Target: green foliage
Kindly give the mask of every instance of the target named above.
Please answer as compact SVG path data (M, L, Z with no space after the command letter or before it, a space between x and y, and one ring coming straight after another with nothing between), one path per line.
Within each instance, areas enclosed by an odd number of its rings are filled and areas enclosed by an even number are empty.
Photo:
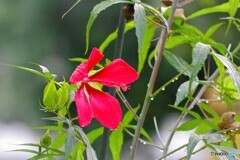
M89 45L89 36L91 28L93 24L93 23L97 17L100 12L111 6L115 4L122 3L130 3L130 1L126 0L105 0L107 1L103 1L96 5L95 6L91 12L91 14L87 24L86 33L86 47L85 54L87 53Z
M186 98L195 91L198 85L198 83L194 81L192 82L190 91L189 93L190 81L185 81L187 82L182 83L179 87L177 91L175 103L174 101L174 105L178 105Z
M189 139L188 145L187 148L187 160L190 160L192 153L195 147L198 143L200 140L200 139L197 135L193 134L192 134Z
M147 23L143 39L142 45L143 46L138 49L138 73L141 73L141 71L145 63L147 56L147 54L151 45L151 42L153 38L155 31L156 28L154 24L152 23Z
M69 159L69 155L70 156L73 149L75 145L76 144L75 139L76 134L75 131L73 127L69 127L69 130L68 128L65 144L65 159Z
M107 38L106 38L100 46L99 49L101 52L105 52L104 51L108 46L111 42L117 38L117 34L118 30L116 29L113 33L109 34ZM134 28L134 23L135 22L131 21L126 24L124 32L125 34L130 30Z
M120 154L122 149L123 141L123 129L124 128L120 127L119 128L111 133L109 141L110 141L109 145L113 158L113 160L120 160Z
M183 71L189 66L188 62L185 61L185 60L178 56L166 50L165 49L163 56L164 54L164 56L167 60L179 73ZM182 74L189 76L188 77L192 76L191 75L191 73L188 69L187 71Z
M186 18L189 20L190 19L196 18L200 16L212 13L223 12L227 12L227 13L231 12L230 14L234 16L235 12L236 12L236 8L240 8L240 4L237 2L236 1L238 0L229 0L231 1L222 4L207 8L205 8L196 12L195 12ZM230 10L234 9L233 10L233 11Z

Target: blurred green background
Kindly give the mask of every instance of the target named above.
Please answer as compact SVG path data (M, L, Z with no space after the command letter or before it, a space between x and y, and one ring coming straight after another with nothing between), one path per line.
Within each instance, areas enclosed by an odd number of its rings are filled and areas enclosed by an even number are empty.
M85 34L86 26L91 10L101 0L83 0L63 19L60 17L76 2L71 0L53 0L49 1L45 0L38 1L26 0L22 1L12 0L0 0L0 62L4 63L24 66L37 69L37 67L29 63L31 62L37 63L45 66L53 73L57 74L60 81L63 75L67 80L71 73L75 68L78 63L69 61L68 58L77 57L87 57L84 55L85 47ZM11 133L17 135L21 140L22 135L19 129L23 128L18 126L33 127L47 124L47 121L40 119L51 115L39 110L39 102L42 96L45 81L36 75L2 65L0 65L0 76L1 80L0 87L0 152L4 150L10 150L2 143L4 138L7 143L5 136L9 132L5 131L11 128ZM93 47L99 47L108 34L114 31L117 27L120 5L115 5L102 12L93 24L90 37L90 49ZM167 106L175 101L175 93L179 85L187 79L183 77L157 96L151 105L144 127L154 132L153 121L153 115L161 122L162 118L167 117L169 113L177 111ZM142 104L145 94L147 84L151 69L146 63L139 80L131 86L131 90L125 93L132 105ZM123 58L135 68L137 68L137 43L134 30L126 34L123 51ZM228 16L222 13L199 17L188 22L189 23L196 26L204 32L212 25L220 22L219 18ZM227 45L231 42L233 49L239 41L239 34L233 25L227 37L223 38L226 29L226 25L214 34L214 39ZM158 88L174 76L177 72L163 59L155 88ZM203 8L226 2L225 0L198 0L185 7L185 15L187 16L196 11ZM183 45L171 51L181 56L189 62L191 59L191 48L187 45ZM107 58L111 59L114 47L114 42L106 49L105 54ZM160 0L149 1L145 0L145 2L153 5L156 7L161 5ZM35 137L35 142L38 138L38 132L33 132ZM155 40L151 49L154 49ZM74 106L71 112L75 112ZM4 153L9 155L14 153ZM91 129L91 126L86 129Z

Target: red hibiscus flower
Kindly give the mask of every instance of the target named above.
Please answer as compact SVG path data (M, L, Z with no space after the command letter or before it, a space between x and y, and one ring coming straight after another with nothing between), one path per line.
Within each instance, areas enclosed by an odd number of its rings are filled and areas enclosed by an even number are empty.
M122 114L121 110L120 105L117 99L107 93L100 90L94 87L93 81L109 87L115 87L119 89L128 90L129 84L138 79L138 75L136 71L123 60L121 59L116 59L106 66L94 74L90 75L89 74L96 64L105 56L96 48L94 48L91 53L89 57L87 62L82 62L75 70L72 74L70 78L69 82L73 84L79 84L79 87L75 95L75 101L77 109L78 119L80 126L83 127L89 125L93 117L97 119L102 125L110 129L116 129L118 126L122 118Z

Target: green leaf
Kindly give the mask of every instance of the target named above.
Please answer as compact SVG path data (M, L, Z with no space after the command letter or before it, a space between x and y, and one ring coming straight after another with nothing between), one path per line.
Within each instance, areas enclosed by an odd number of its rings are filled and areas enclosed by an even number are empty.
M191 45L192 39L190 36L182 35L173 35L171 36L167 39L167 40L165 48L168 49L174 48L175 47L186 43L190 43Z
M193 80L192 85L190 91L190 93L189 92L190 81L185 81L187 82L182 83L178 89L177 91L176 98L176 99L174 103L175 106L179 105L183 100L189 96L189 94L190 94L194 92L192 91L195 91L196 87L197 89L198 83L194 81Z
M193 119L195 120L189 120L184 123L175 130L179 131L188 131L193 129L196 128L201 121L197 119Z
M179 72L181 72L186 69L189 65L185 60L180 57L179 57L172 53L166 50L165 49L163 56L164 54L164 56L171 65ZM185 73L184 71L184 74L190 77L191 75L191 73L188 69Z
M189 139L189 140L187 148L187 160L190 160L192 153L196 145L197 145L200 140L199 136L195 134L192 134Z
M73 127L69 127L69 130L68 128L65 144L65 159L69 159L69 158L74 147L76 143L75 140L75 135L76 137L75 131Z
M54 140L51 146L51 148L59 149L60 148L65 144L67 133L63 133L63 134L58 135Z
M107 0L105 1L101 1L99 4L95 5L95 6L91 12L91 14L87 24L86 33L86 47L85 54L87 53L89 45L89 36L91 28L93 24L93 23L97 17L100 12L111 6L115 4L122 3L130 3L130 1L126 0Z
M149 27L149 32L150 30L149 36L146 32L146 14L144 9L142 5L138 3L135 3L134 8L134 21L136 33L137 38L138 42L138 60L139 58L138 70L139 74L140 72L141 71L145 61L147 52L150 46L150 43L154 33L154 28L156 28L152 25L153 26L148 26L152 28L152 30L151 31ZM151 24L150 22L149 24ZM145 40L145 44L144 42ZM145 45L147 46L144 46Z
M219 23L217 24L216 24L210 27L205 34L204 37L206 39L212 36L216 31L216 30L220 28L224 23Z
M209 114L212 115L215 121L220 121L221 118L219 116L211 107L206 104L202 102L200 102L199 104L198 102L198 106L202 108L204 110Z
M116 130L112 131L111 136L110 134L109 144L113 159L114 160L120 160L120 158L123 142L123 129L124 128L120 127Z
M138 73L140 74L145 63L147 56L147 54L151 45L151 42L152 40L156 29L155 24L151 23L148 23L146 27L146 30L144 34L144 37L142 45L141 50L138 50Z
M91 145L88 138L81 128L80 127L75 125L74 127L77 132L79 133L87 147L86 149L87 155L87 159L90 160L97 160L97 158L96 154Z
M148 133L142 128L140 132L141 135L145 137L148 141L152 142L152 140ZM136 126L132 125L128 125L125 127L130 128L136 130Z
M67 119L63 117L51 117L47 118L41 118L45 120L58 121L68 123Z
M169 106L172 107L181 111L185 113L186 112L197 119L197 120L201 120L201 116L196 112L192 111L187 108L180 107L171 105Z
M28 149L15 149L17 150L12 150L8 152L26 152L36 154L38 154L38 152L34 150Z
M188 17L187 16L187 20L201 16L207 14L219 12L229 12L230 8L230 6L229 2L225 3L212 7L206 8L205 8L196 12L195 12ZM239 7L237 8L240 8L240 4L236 5Z
M162 12L156 9L150 5L149 5L145 3L141 2L141 5L154 13L155 13L155 14L164 25L168 33L169 31L169 27L168 22L164 16L163 16Z
M75 146L72 152L71 156L71 160L84 160L84 152L86 148L84 144L82 143L84 142L78 142Z
M114 32L109 35L108 36L100 46L99 49L101 52L105 52L104 51L112 41L113 41L117 38L117 34L118 30L117 28ZM134 23L135 22L131 21L127 23L126 24L124 32L125 33L134 28Z
M93 130L87 134L87 136L91 144L99 137L103 134L103 127L99 127L101 128L98 128L94 130Z
M197 75L201 69L204 64L206 59L207 59L208 54L210 53L210 48L211 50L210 46L199 42L200 43L197 43L194 47L192 56L192 60L191 77L190 81L192 84L192 81L196 80L197 76Z
M121 123L122 123L123 127L126 125L128 125L133 119L133 115L132 111L128 110L130 111L126 112ZM133 109L134 113L137 113L138 109L139 111L140 105L139 105Z
M37 75L45 78L45 75L42 73L36 70L29 68L15 65L6 64L0 63L1 64L9 66L15 68L23 70Z
M58 126L42 126L38 127L34 127L31 129L38 130L52 130L57 131L58 130Z
M216 125L218 124L213 122L209 119L206 119L202 120L195 131L195 133L200 135L203 134L204 134L212 130L219 130L218 126Z
M224 65L227 69L232 80L232 81L236 87L238 91L238 97L240 97L240 76L237 71L237 70L230 60L228 58L218 54L213 51L212 53L211 51L211 54L220 60Z
M237 12L238 8L239 4L240 5L239 1L240 2L239 0L229 0L229 8L228 12L230 17L234 17ZM229 19L228 26L227 27L226 34L227 34L231 26L233 20L231 19Z

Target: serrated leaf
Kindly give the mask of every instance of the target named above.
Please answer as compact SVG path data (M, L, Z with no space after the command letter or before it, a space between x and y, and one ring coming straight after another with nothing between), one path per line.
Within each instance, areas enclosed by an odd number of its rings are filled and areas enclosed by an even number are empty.
M118 30L117 28L113 33L109 34L107 38L106 38L100 46L99 49L101 52L105 52L104 51L109 45L109 44L117 38L117 34ZM124 28L124 33L125 33L134 28L134 23L135 22L131 21L127 23L126 22L125 30Z
M141 50L138 50L138 73L140 74L145 63L147 56L147 54L151 45L151 42L152 40L156 29L155 24L151 23L148 23L146 27L146 31L145 31L142 45Z
M193 119L195 120L189 120L182 124L180 125L182 126L180 126L175 130L180 131L188 131L193 129L196 128L201 121L197 119Z
M193 81L192 84L190 91L190 92L189 94L189 89L190 81L185 81L187 82L182 83L180 86L177 91L176 98L175 102L174 103L175 106L179 105L183 100L197 88L198 84L196 81Z
M133 119L133 115L132 111L129 110L124 116L122 122L121 122L123 126L128 125ZM138 107L133 108L134 113L137 113L138 109L139 111L140 105L136 106Z
M75 145L76 144L75 139L76 136L75 131L73 127L69 127L68 131L67 132L65 144L65 158L66 160L69 159L70 156L73 149Z
M224 23L219 23L217 24L216 24L210 27L205 34L204 37L206 39L212 36L216 31L216 30L220 28Z
M87 136L91 144L99 137L103 134L103 127L99 127L101 128L98 128L94 130L93 130L87 134Z
M97 17L100 12L111 6L115 4L122 3L130 3L130 1L126 0L105 0L107 1L103 1L96 5L95 6L91 12L91 14L87 24L86 33L86 47L85 54L87 53L89 45L89 36L91 28L93 24L93 23Z
M240 97L240 76L235 67L229 59L223 56L218 54L213 51L212 53L211 51L211 54L220 60L224 65L227 69L232 80L238 91L238 97Z
M207 14L218 12L229 12L230 6L229 2L225 3L212 7L206 8L205 8L196 12L194 12L194 13L187 17L187 20L201 16ZM238 4L238 8L240 8L240 4Z
M77 132L79 133L87 147L86 149L87 159L90 160L97 160L97 158L96 154L91 145L88 138L81 128L80 127L75 125L74 127Z
M113 159L114 160L120 160L120 158L123 142L123 130L120 126L117 130L112 131L111 136L110 134L109 144Z
M200 106L198 107L200 107L204 110L209 114L212 115L215 121L220 121L221 118L220 117L211 107L206 104L202 102L201 102L197 104Z
M144 45L144 36L148 34L145 34L146 30L146 14L144 9L142 5L138 3L135 3L134 8L134 20L135 28L138 44L139 63L138 70L139 72L142 69L144 61L144 58L146 58L146 54L143 52L147 52L148 51L144 51L149 48L149 46L145 46L147 47L143 49ZM149 40L147 36L145 40ZM154 35L150 35L151 38ZM146 43L145 45L147 45ZM144 57L141 57L142 56Z
M198 143L200 140L199 136L195 134L192 134L189 139L187 149L187 160L190 160L192 153L195 147Z
M171 65L179 72L181 72L186 69L189 65L185 60L180 57L179 57L172 53L166 50L165 49L163 56L164 54L164 56ZM190 77L191 75L191 73L188 69L185 73L184 71L184 75L186 75Z

